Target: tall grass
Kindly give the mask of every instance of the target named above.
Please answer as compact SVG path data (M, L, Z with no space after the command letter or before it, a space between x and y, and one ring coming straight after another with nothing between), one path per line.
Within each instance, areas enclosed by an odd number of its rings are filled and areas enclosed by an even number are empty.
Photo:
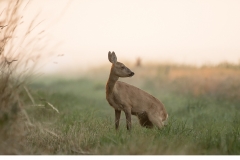
M12 0L10 1L0 1L1 8L0 15L0 142L0 154L25 154L30 152L24 145L27 132L29 127L33 126L29 119L25 109L26 106L22 99L22 95L28 95L28 97L34 104L34 100L28 90L27 85L32 75L36 74L37 68L43 59L43 53L46 53L46 45L41 41L45 40L46 35L43 29L36 32L35 30L41 22L37 17L28 24L23 21L24 10L27 8L30 1L18 0ZM23 23L27 28L22 27Z

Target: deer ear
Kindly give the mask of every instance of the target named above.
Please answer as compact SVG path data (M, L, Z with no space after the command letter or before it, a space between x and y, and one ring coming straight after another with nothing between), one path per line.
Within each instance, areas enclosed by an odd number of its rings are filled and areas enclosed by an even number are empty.
M112 51L112 54L109 50L108 54L108 58L110 62L114 64L115 63L117 62L117 58L114 51L113 53Z

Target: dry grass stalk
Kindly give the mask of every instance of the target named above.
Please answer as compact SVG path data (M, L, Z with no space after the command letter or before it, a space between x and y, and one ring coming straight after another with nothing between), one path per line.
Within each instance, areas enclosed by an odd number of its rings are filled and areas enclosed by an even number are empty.
M2 11L0 11L0 142L0 154L27 154L30 152L25 149L23 136L26 134L26 127L28 128L34 126L31 122L24 108L24 103L21 101L20 92L28 95L34 106L35 102L26 86L33 74L36 74L37 67L39 67L39 63L43 58L42 53L47 51L48 49L42 41L46 41L46 35L43 29L37 33L33 31L42 23L37 18L31 21L24 33L20 32L19 28L23 23L23 16L22 16L30 1L18 0L14 0L10 1L0 1L0 4ZM48 105L58 112L58 111L53 105L48 102ZM47 131L49 133L56 136L55 133Z

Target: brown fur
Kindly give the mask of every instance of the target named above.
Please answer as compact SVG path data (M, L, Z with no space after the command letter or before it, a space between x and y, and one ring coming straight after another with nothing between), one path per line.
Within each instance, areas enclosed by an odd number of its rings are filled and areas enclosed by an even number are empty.
M148 128L152 128L153 126L152 122L149 120L146 112L143 113L136 116L138 117L141 127L142 126Z
M139 119L140 124L144 127L151 128L155 125L159 128L163 127L163 121L167 120L168 115L165 109L163 104L157 99L151 95L144 91L136 87L126 83L118 81L119 77L130 77L135 74L123 64L119 62L117 62L117 58L114 52L109 52L109 60L112 64L110 75L106 87L106 98L109 103L115 110L115 118L116 116L115 123L116 129L118 129L121 111L125 111L124 112L126 116L127 129L131 130L131 115L136 115Z

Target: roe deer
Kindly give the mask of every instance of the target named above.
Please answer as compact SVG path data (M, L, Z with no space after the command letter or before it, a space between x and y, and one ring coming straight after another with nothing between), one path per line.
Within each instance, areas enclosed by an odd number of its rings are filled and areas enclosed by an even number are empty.
M169 117L165 109L163 104L157 99L151 95L144 91L136 87L123 82L118 81L119 77L131 77L135 74L123 64L119 62L117 62L117 58L114 52L109 51L108 56L109 61L112 63L110 74L108 81L106 85L106 98L108 102L115 110L115 126L116 130L118 130L121 111L125 112L126 118L127 129L130 130L131 128L131 115L134 115L138 117L140 123L142 127L152 128L155 124L159 129L164 126L163 122Z

